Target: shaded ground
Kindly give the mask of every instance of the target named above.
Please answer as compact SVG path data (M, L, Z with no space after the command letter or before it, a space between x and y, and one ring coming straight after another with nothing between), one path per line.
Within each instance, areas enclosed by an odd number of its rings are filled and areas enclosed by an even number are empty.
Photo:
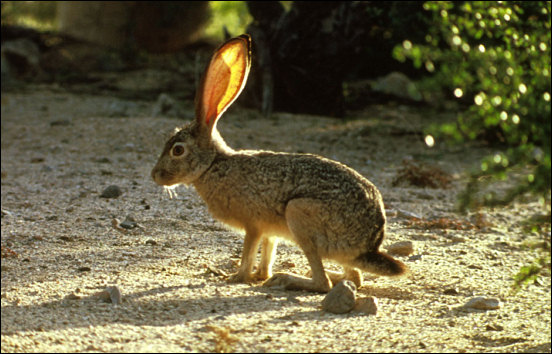
M321 311L323 295L263 288L258 284L227 284L225 275L237 271L243 238L212 219L193 189L180 188L176 199L167 198L148 176L167 135L182 120L151 116L153 103L71 93L52 86L34 86L21 93L2 93L1 158L2 184L2 299L1 352L121 351L126 352L231 350L253 352L275 351L494 352L550 352L550 277L543 277L539 284L514 294L510 291L513 275L536 254L524 246L531 238L523 229L522 221L542 211L537 204L526 203L473 215L456 215L453 203L464 178L463 171L489 151L476 147L465 148L425 147L419 134L423 125L440 113L400 106L374 106L343 121L319 117L278 114L271 119L260 118L255 112L232 107L218 126L231 147L317 153L344 162L374 182L381 189L388 213L388 236L383 246L400 241L414 241L416 258L400 257L412 269L409 277L394 279L366 276L365 286L357 291L360 297L377 296L380 310L375 317L353 312L340 316ZM451 189L433 189L392 184L405 159L430 163L452 174ZM274 270L304 274L308 268L300 249L291 244L280 244ZM465 310L460 307L477 295L501 299L499 310ZM118 285L124 301L117 306L90 296L110 285ZM111 226L113 218L124 219L130 214L142 227L123 232ZM116 199L99 198L101 191L115 183L124 193Z

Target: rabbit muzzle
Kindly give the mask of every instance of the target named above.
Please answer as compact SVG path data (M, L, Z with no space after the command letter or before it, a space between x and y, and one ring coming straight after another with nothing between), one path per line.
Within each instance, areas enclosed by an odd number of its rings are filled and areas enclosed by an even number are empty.
M152 171L151 174L152 178L155 182L157 184L161 186L171 186L177 184L181 183L180 182L173 174L157 166L155 166Z

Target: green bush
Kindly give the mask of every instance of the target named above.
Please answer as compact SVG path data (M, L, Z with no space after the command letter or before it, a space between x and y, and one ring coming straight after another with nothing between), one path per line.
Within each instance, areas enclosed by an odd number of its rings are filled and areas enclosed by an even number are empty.
M432 82L446 89L451 95L470 107L459 114L457 122L430 128L431 133L449 140L460 141L483 139L494 145L501 145L505 148L484 159L478 169L472 173L470 182L460 198L460 208L464 210L484 205L499 205L508 204L518 196L529 192L537 196L543 205L550 201L551 160L550 155L551 118L550 102L551 50L551 5L550 1L536 2L426 2L424 8L433 12L435 24L426 36L426 44L416 44L406 40L394 49L394 57L401 61L411 59L416 67L425 67L432 75ZM489 181L504 180L508 178L515 180L515 185L501 195L488 190L480 194L482 186Z
M543 270L550 269L550 239L551 129L551 1L487 2L432 2L424 3L424 8L433 13L434 21L425 38L425 43L413 43L407 40L394 48L394 57L400 61L410 59L417 68L425 68L431 75L429 80L435 89L444 89L464 107L455 123L431 126L427 132L447 141L464 142L473 140L484 141L496 148L496 153L483 159L480 164L471 172L469 182L459 198L459 206L462 211L483 206L506 205L522 195L535 196L546 211L547 239L540 248L544 252L533 264L523 267L515 277L515 288L534 281ZM496 187L496 181L508 181L508 187L499 194Z
M211 11L211 19L205 31L206 37L220 41L224 40L224 26L231 36L235 36L244 33L247 26L252 20L252 18L248 11L247 6L245 1L210 1L209 4Z
M43 31L51 30L55 29L56 23L56 15L57 1L1 1L1 19L2 25L14 25L30 27Z

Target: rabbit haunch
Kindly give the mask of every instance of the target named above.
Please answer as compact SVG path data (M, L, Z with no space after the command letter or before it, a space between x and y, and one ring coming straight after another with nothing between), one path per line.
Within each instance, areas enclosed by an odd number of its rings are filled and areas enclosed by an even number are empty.
M168 141L151 175L156 183L165 186L192 184L203 199L214 217L231 226L245 230L244 246L240 268L229 280L237 282L268 279L264 285L323 292L328 291L336 281L344 278L353 280L357 286L361 286L362 276L357 268L382 275L400 275L406 271L404 264L378 251L385 233L385 216L381 195L374 185L354 170L338 162L310 154L295 154L253 150L236 151L226 145L216 128L217 121L242 90L249 72L251 43L248 35L241 35L222 44L212 58L196 96L196 120L180 129ZM274 235L294 241L304 252L312 271L312 279L285 273L271 274L277 241ZM344 266L344 274L337 274L324 271L322 258L333 259ZM258 248L262 243L261 260L255 274L253 269Z

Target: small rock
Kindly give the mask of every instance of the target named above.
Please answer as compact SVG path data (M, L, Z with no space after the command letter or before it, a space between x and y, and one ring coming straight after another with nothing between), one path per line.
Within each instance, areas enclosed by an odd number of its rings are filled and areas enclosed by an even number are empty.
M116 198L118 197L122 194L122 190L116 185L111 185L104 189L100 196L102 198Z
M135 103L131 102L118 100L113 101L108 103L103 106L108 116L113 117L125 117L129 116L132 111L136 110L137 106Z
M176 100L169 95L165 93L161 93L158 97L153 109L153 116L157 116L168 112L176 106Z
M65 299L70 300L78 300L82 299L82 296L74 294L75 293L72 293L70 294L66 296L65 295Z
M479 296L481 297L475 297L470 299L464 306L466 308L470 308L482 310L492 310L500 308L501 306L500 300L495 298L490 298Z
M455 288L448 288L443 291L444 296L445 295L458 295L459 293L457 289Z
M126 219L118 225L121 227L127 229L132 229L136 227L137 227L137 223L135 221L131 221L131 220Z
M148 245L153 245L151 246L157 245L157 242L156 241L152 239L149 239L145 241L145 244Z
M301 300L295 296L293 295L291 295L287 297L288 302L289 301L297 304L301 303Z
M404 74L400 72L392 72L384 77L378 78L372 87L373 91L381 92L403 98L415 101L422 101L423 98L415 83L414 83Z
M112 162L106 157L100 157L102 158L97 158L93 159L94 162L99 163L109 164Z
M355 311L363 312L370 315L374 315L377 313L378 307L378 300L376 297L370 296L365 298L361 298L356 301L355 308L354 306Z
M356 286L352 281L346 280L342 280L330 290L322 302L322 307L324 311L333 313L338 314L346 313L352 310L355 305L356 290Z
M503 326L496 324L487 324L486 326L486 330L489 331L502 331L504 329Z
M217 268L210 265L206 265L206 268L212 273L218 276L227 277L228 275L227 273L222 270Z
M411 255L414 251L414 245L412 241L401 241L388 246L386 248L389 253L392 254L398 255L405 256Z
M118 305L116 304L120 304L122 301L122 295L120 290L118 286L111 286L113 287L108 287L107 290L110 294L110 298L112 303Z
M83 267L79 267L77 270L80 272L84 272L91 271L91 268L87 266L81 266Z
M400 217L408 219L413 219L411 218L417 219L421 219L421 216L418 214L408 211L400 209L396 209L397 216Z
M66 119L61 119L63 120L59 120L51 121L50 124L51 127L56 126L67 126L71 125L71 123L70 121Z
M421 254L417 254L419 255L414 255L409 257L407 261L412 262L420 260L422 260L422 258L423 258Z
M121 303L122 301L122 295L120 290L118 286L111 286L95 294L99 299L105 302L110 302L117 305Z
M128 230L120 226L121 223L119 219L115 218L114 217L111 221L112 227L116 230L122 233L128 233Z
M1 209L1 217L2 217L6 216L11 217L15 216L14 213L5 209Z

